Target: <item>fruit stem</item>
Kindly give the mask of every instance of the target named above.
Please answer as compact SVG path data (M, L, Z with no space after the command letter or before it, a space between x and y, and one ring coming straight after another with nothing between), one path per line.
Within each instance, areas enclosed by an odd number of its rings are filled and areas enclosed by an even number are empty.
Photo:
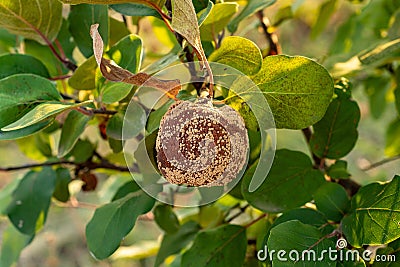
M209 96L212 100L213 99L214 89L214 82L212 70L206 58L203 62L208 73L209 79L209 88L208 93L209 91Z

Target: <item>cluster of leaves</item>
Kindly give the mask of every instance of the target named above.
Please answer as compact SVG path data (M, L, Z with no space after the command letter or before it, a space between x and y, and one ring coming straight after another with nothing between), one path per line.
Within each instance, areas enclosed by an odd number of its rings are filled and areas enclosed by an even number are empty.
M355 11L339 29L325 67L306 57L277 55L280 51L263 17L262 10L274 4L275 0L224 1L154 0L123 1L119 0L28 0L19 2L0 0L1 27L0 36L0 140L15 140L21 151L40 163L20 167L0 169L4 171L31 168L22 178L14 180L0 192L1 214L7 216L12 224L3 232L0 266L8 266L18 259L21 250L30 243L43 226L51 203L70 202L70 185L73 180L83 180L82 191L96 190L98 171L107 176L114 193L110 202L97 208L86 227L86 237L89 250L98 259L108 258L119 248L124 237L132 230L139 216L152 212L155 221L164 232L155 261L155 267L164 263L170 266L292 266L297 262L257 261L256 251L267 245L270 250L313 250L319 252L328 247L334 248L338 237L344 236L349 244L347 249L364 250L366 245L388 245L379 252L399 256L399 229L400 177L396 176L388 183L373 183L362 187L353 181L343 158L353 149L358 137L357 127L360 119L360 109L351 95L352 84L343 75L364 86L369 97L373 116L379 118L383 113L388 92L392 94L400 112L400 67L398 63L400 52L400 3L395 0L377 0L363 6L361 12ZM216 202L200 208L197 214L178 219L176 208L154 201L132 180L120 173L129 171L122 153L124 140L137 137L144 128L148 137L154 140L160 119L173 99L196 95L198 88L195 83L184 88L177 94L170 91L172 100L157 110L149 110L134 98L135 112L129 114L130 125L129 136L121 136L126 108L142 79L176 62L203 61L212 61L232 66L250 77L268 100L278 128L302 130L307 140L312 157L301 152L282 149L277 151L272 167L264 183L254 191L248 191L261 149L260 129L246 101L253 101L251 97L216 91L215 98L229 104L244 117L249 134L251 150L249 163L241 182L226 196ZM172 49L146 68L142 68L144 51L142 38L129 30L144 17L150 20L154 29ZM262 50L249 39L234 35L240 23L256 13L259 23L270 46ZM321 33L341 1L329 0L321 5L311 35L314 39ZM400 154L400 122L398 118L390 125L387 135L387 155L392 156ZM279 8L274 28L293 17L302 1ZM325 266L367 266L370 262L333 262L326 259ZM99 137L94 140L88 137L88 130ZM98 32L91 30L92 24L100 24ZM101 50L98 41L98 33L102 37ZM94 54L92 36L96 45ZM305 261L304 266L315 264ZM130 170L136 170L133 162ZM374 44L363 41L364 37ZM233 36L225 37L227 31Z

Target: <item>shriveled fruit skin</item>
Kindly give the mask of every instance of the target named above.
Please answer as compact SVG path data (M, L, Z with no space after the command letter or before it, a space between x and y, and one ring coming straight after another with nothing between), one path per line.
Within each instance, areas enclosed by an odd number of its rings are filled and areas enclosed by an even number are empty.
M193 186L222 186L234 180L247 162L249 146L247 133L243 119L235 110L228 106L214 107L211 100L207 98L199 98L196 102L180 101L171 106L164 116L161 121L156 143L158 168L166 179L173 184Z

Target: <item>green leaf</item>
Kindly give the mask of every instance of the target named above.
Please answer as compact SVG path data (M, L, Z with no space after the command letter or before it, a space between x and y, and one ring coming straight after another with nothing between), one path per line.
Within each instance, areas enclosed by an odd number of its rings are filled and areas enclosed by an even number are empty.
M324 115L332 97L333 93L333 82L331 77L325 68L314 61L307 58L298 56L292 57L281 55L276 56L269 56L264 59L262 69L252 78L264 94L269 104L274 116L276 127L278 128L301 129L312 125L321 119Z
M365 92L369 99L369 106L372 117L376 119L380 118L384 112L387 105L386 95L391 86L391 80L389 75L385 75L375 76L371 75L364 80L363 84L365 88Z
M67 202L69 199L70 195L69 188L68 186L71 181L71 178L69 170L65 168L58 168L56 171L56 175L55 188L53 193L53 197L62 202Z
M151 112L148 117L147 122L146 129L148 133L151 133L158 129L162 118L169 108L175 101L171 99L166 102L166 103L156 110Z
M339 96L331 102L323 118L313 126L314 132L310 141L310 146L314 154L321 158L338 159L348 154L353 148L357 140L358 136L357 126L360 119L360 110L356 102L348 98Z
M400 154L400 137L399 139L400 131L400 119L395 119L394 121L390 123L387 129L386 134L386 140L385 153L388 157L392 157L396 156Z
M154 9L148 6L143 4L133 3L127 3L123 4L116 4L110 5L111 8L120 13L127 16L140 16L138 17L147 16L152 16L157 17L161 19L161 17L159 13Z
M391 58L395 57L400 51L400 38L399 38L383 44L379 45L370 51L364 52L358 55L358 58L363 65L367 65L375 63L378 63L388 59Z
M274 161L266 179L261 186L251 193L248 190L256 164L252 165L246 172L242 180L242 194L247 201L253 206L267 212L280 212L301 206L312 199L312 196L316 191L325 181L322 173L318 170L313 169L312 162L308 156L300 152L283 149L276 151ZM295 193L297 194L292 194L290 198L286 196L293 191L293 188L302 188Z
M239 97L234 93L230 91L226 103L238 112L243 118L244 119L246 128L253 131L258 131L259 127L257 119L254 115L251 108L250 107L243 99ZM234 87L238 87L238 83L233 85ZM249 97L254 99L255 96L251 96ZM250 99L249 103L252 100ZM254 103L253 106L254 108Z
M126 173L120 172L122 173L117 173L109 176L106 181L102 184L100 190L97 191L97 195L99 196L100 201L105 203L113 201L119 198L113 198L118 190L126 184L133 181L132 177L130 173ZM126 196L129 193L136 191L137 190L133 190L121 196L122 197Z
M73 88L77 90L91 90L95 89L95 81L97 65L94 55L85 61L77 68L72 76L68 80L68 84Z
M109 24L110 30L109 45L112 46L116 44L119 41L126 36L130 34L130 32L127 27L127 25L122 21L120 21L111 17L109 17Z
M32 136L35 144L36 149L43 155L47 158L51 158L53 156L52 152L52 148L51 148L49 135L43 133L39 133L37 134Z
M73 56L73 52L76 47L76 44L69 30L69 23L67 19L63 18L61 28L59 32L57 37L57 41L59 42L66 57L70 60L75 63Z
M105 46L108 44L109 25L108 16L108 8L106 5L84 4L72 6L68 17L69 25L70 32L74 39L79 49L86 58L88 58L93 55L93 49L92 40L90 34L90 29L91 25L96 24L100 24L99 31L104 40Z
M104 259L108 257L119 247L122 240L132 229L135 224L137 217L142 214L147 213L153 207L155 200L142 191L137 191L110 203L97 208L86 228L86 235L88 247L94 256L98 259Z
M17 229L22 233L29 235L35 234L45 223L50 202L55 186L56 173L49 167L44 167L40 172L30 171L23 177L15 191L13 193L11 202L7 208L7 213L10 220Z
M208 3L205 7L198 11L197 12L196 4L198 4L198 2L197 1L193 1L193 4L195 8L197 14L198 20L198 25L201 26L202 24L208 16L213 8L214 7L214 3L212 1L208 1Z
M114 201L116 200L124 197L130 193L138 191L141 189L139 185L134 181L130 181L124 184L117 190L112 199L112 201ZM132 177L129 178L132 179Z
M153 212L154 214L154 218L159 227L167 233L171 234L176 232L180 229L180 224L178 219L171 206L162 204L156 206Z
M47 69L42 62L35 58L29 55L15 54L7 54L0 57L0 79L10 76L14 74L25 73L29 73L48 78L50 77L49 73Z
M153 132L145 137L144 140L140 141L140 142L137 149L134 153L134 158L140 160L136 160L140 171L143 175L148 175L149 173L151 178L154 173L154 169L157 169L157 165L156 152L155 148L156 146L156 140L158 132L159 131L153 131ZM148 157L150 159L150 163L148 160L144 160L143 161L144 157Z
M198 13L204 9L208 8L212 3L212 6L215 2L215 0L195 0L197 1L192 1L195 9L195 12Z
M5 0L0 2L0 16L3 18L0 22L0 27L7 29L14 34L23 36L26 38L32 39L42 44L47 44L41 35L45 36L51 43L57 35L62 23L62 5L59 1L43 0L28 0L15 2L11 0Z
M355 196L353 196L351 204L351 213L342 220L342 228L348 242L355 247L360 247L363 245L375 245L386 244L400 237L400 230L399 226L400 218L400 176L395 176L391 182L383 183L373 183L361 188Z
M116 140L110 137L109 136L108 141L109 145L112 150L114 154L120 153L123 149L123 145L124 145L122 140Z
M251 41L245 38L237 36L230 36L223 39L221 46L210 55L209 60L215 62L228 65L238 70L247 75L254 75L261 69L263 60L261 52L257 45Z
M322 4L319 11L318 16L315 23L312 28L311 33L311 38L314 39L320 35L325 28L333 14L334 14L338 6L338 1L336 0L328 0L328 1Z
M275 220L272 226L273 228L277 225L288 221L297 220L304 224L307 224L315 227L323 231L323 233L329 234L333 231L333 227L327 224L328 222L324 215L319 211L313 209L307 208L298 208L285 212Z
M123 138L122 133L123 129L124 117L124 113L120 112L118 112L111 117L107 124L106 132L107 136L111 137L116 140L122 140Z
M382 247L377 249L376 254L376 255L380 255L380 262L378 262L376 256L375 257L374 262L372 266L375 267L398 267L398 260L400 257L400 239L398 239L388 244L387 247ZM386 261L382 261L383 257L385 257Z
M103 103L107 104L111 104L119 101L125 98L131 91L133 87L131 84L124 83L118 82L108 82L102 89L102 99Z
M273 266L281 267L282 266L293 266L298 265L295 263L301 263L300 265L305 267L312 266L316 266L317 261L319 266L336 266L336 261L330 261L330 257L328 257L326 253L322 260L319 259L323 250L326 252L330 249L335 251L335 243L329 239L322 239L323 237L322 233L316 227L302 223L296 220L285 222L278 225L271 229L267 244L268 250L269 252L273 250L277 252L282 250L286 253L279 255L288 261L283 261L277 258L278 253L272 254L272 262ZM299 253L291 253L291 251L295 251ZM304 251L308 252L303 254Z
M183 49L179 46L175 46L170 52L158 60L149 65L145 67L142 71L149 74L153 74L159 71L164 69L174 63L179 61L179 54L182 50Z
M109 49L106 53L109 57L121 67L128 70L133 73L137 73L140 68L142 57L142 41L140 37L134 34L130 34L122 39Z
M46 67L52 77L61 76L59 75L67 74L69 71L56 57L52 52L48 45L42 45L34 40L30 40L26 39L25 41L24 39L24 49L25 54L29 54L29 55L33 56L42 62Z
M41 150L36 147L36 135L32 135L27 137L19 139L16 140L16 145L17 143L19 149L25 156L38 162L42 162L47 160L47 157L42 154Z
M178 231L174 233L168 233L164 235L159 251L156 258L154 266L157 267L161 265L168 256L179 253L182 249L186 247L194 238L197 233L200 229L199 225L193 221L189 221L180 227Z
M346 213L350 203L349 198L345 190L341 185L334 183L326 183L317 190L314 195L314 199L318 210L325 214L326 218L333 221L339 222Z
M20 181L20 179L14 179L12 180L4 186L3 186L1 191L0 192L0 215L6 215L6 209L12 199L12 194L13 192L17 187Z
M165 49L169 48L172 49L177 46L180 46L176 38L176 37L167 26L165 22L165 21L162 20L157 18L150 17L148 19L151 24L152 32L153 32L155 36L165 48Z
M73 109L68 115L64 123L62 128L61 135L58 146L58 157L60 158L66 156L73 148L81 135L85 129L86 125L91 118Z
M231 32L235 32L237 29L239 23L244 19L258 11L263 9L275 3L277 1L275 0L248 0L247 4L239 14L238 16L237 16L233 19L231 21L228 25L228 30Z
M8 32L6 29L0 28L0 53L3 54L9 53L15 46L16 48L16 40L17 40L16 36Z
M60 102L53 102L53 101L37 105L37 106L27 113L20 119L2 128L1 130L6 131L10 131L17 130L33 125L42 121L47 118L58 114L64 111L74 108L85 105L92 102L91 100L76 104L68 104Z
M302 3L301 2L305 0L298 0L292 5L287 5L289 6L283 5L278 9L274 15L274 18L271 24L272 27L276 27L276 28L282 24L284 22L294 18L294 14L299 7Z
M83 132L87 123L90 119L90 117L85 115L78 111L72 110L68 115L62 127L60 140L58 144L58 157L61 158L68 154L74 147L80 136Z
M182 261L182 266L189 267L194 266L198 267L215 266L222 266L241 267L245 259L246 249L247 245L246 230L244 227L236 225L225 225L216 228L199 232L196 237L191 247L183 254Z
M66 4L69 4L73 5L85 3L88 4L119 4L129 2L142 3L147 5L153 8L155 8L155 6L160 8L164 6L166 0L133 0L129 1L125 0L62 0L60 1Z
M95 149L94 145L89 141L87 140L78 140L74 147L70 153L74 158L74 161L77 163L82 163L88 160L92 156Z
M0 129L0 140L13 140L29 136L34 134L49 127L49 126L54 124L54 120L53 119L49 119L39 123L20 129L12 131L1 131Z
M20 233L14 226L10 224L7 228L2 231L2 237L1 244L2 242L0 257L0 266L4 267L8 267L15 266L12 264L16 263L19 258L21 252L32 240L34 236L25 235Z
M400 68L397 68L395 72L395 78L396 86L394 90L395 102L396 108L399 115L400 115ZM400 15L400 12L399 13Z
M11 123L18 119L28 112L37 103L41 101L61 100L61 96L55 87L53 83L46 79L32 74L16 74L0 80L0 116L3 120L0 120L0 128Z
M381 247L376 250L376 255L375 255L372 267L392 267L397 265L398 267L398 262L396 265L396 260L398 257L398 252L396 251L391 247ZM389 262L394 261L393 265ZM396 257L392 259L390 257ZM381 260L384 259L385 259L385 261Z
M211 205L208 205L200 207L200 210L198 214L198 223L199 223L201 227L205 229L214 227L219 225L223 223L224 219L224 215L222 210L218 207L214 205L210 206ZM214 189L218 190L218 186ZM206 191L205 194L206 194L210 191ZM201 191L200 194L202 193Z
M201 24L200 29L200 35L202 41L214 41L218 37L218 33L224 29L229 22L232 17L238 10L238 4L233 2L227 2L215 4L212 8L210 12L205 19ZM201 16L202 12L208 12L205 10L201 12L200 11L199 16Z
M141 133L145 127L146 123L146 116L145 112L139 103L134 101L130 103L129 113L125 113L119 112L112 116L107 125L106 131L107 135L117 140L126 140L134 137Z
M347 168L347 162L342 160L337 160L335 163L330 166L329 167L326 172L328 176L334 179L348 179L351 175L348 173Z

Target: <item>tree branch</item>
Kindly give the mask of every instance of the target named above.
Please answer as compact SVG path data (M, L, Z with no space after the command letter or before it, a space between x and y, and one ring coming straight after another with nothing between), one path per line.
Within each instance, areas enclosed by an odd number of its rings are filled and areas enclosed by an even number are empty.
M281 54L281 47L278 41L278 38L276 34L270 30L271 28L271 24L268 18L263 16L263 11L261 10L256 13L256 15L260 22L261 27L269 45L269 51L268 55L276 55Z
M60 75L62 76L57 76L49 78L49 80L50 80L54 81L67 79L71 77L73 75Z
M248 228L256 223L267 216L269 214L265 213L261 215L257 218L244 226L244 228Z
M99 169L104 169L115 170L123 172L129 172L130 170L128 167L120 166L115 165L106 160L102 158L100 162L87 161L82 163L78 163L71 161L64 161L50 162L31 164L27 164L19 166L9 167L0 167L0 172L5 172L16 171L25 169L29 169L39 167L49 166L62 165L70 165L78 167L80 169L86 168L90 170ZM135 163L135 165L133 165L131 169L134 171L138 171L138 167Z
M228 223L232 221L238 217L245 212L245 210L251 205L247 204L245 206L241 207L239 205L240 210L235 214L231 216L233 217L231 217L224 222Z
M400 159L400 154L389 158L384 159L380 161L373 163L370 165L361 169L363 171L368 171L381 166L383 165L399 159Z
M62 164L69 165L75 165L75 163L70 161L60 161L56 162L49 162L33 164L29 164L11 167L4 167L6 168L0 167L0 171L7 172L12 171L16 171L25 169L29 169L39 167L49 166L60 165L64 165Z
M90 116L91 116L95 114L109 115L113 115L117 113L118 112L114 110L100 109L89 109L85 107L79 107L75 109L85 115Z
M312 152L310 145L311 135L312 137L312 132L310 127L309 127L302 129L302 132L305 138L308 145L313 158L315 165L314 163L314 168L319 169L324 169L324 160L320 158L313 153Z
M355 195L361 187L362 186L353 180L349 179L338 179L337 183L343 186L347 192L350 197L351 195L351 197Z

